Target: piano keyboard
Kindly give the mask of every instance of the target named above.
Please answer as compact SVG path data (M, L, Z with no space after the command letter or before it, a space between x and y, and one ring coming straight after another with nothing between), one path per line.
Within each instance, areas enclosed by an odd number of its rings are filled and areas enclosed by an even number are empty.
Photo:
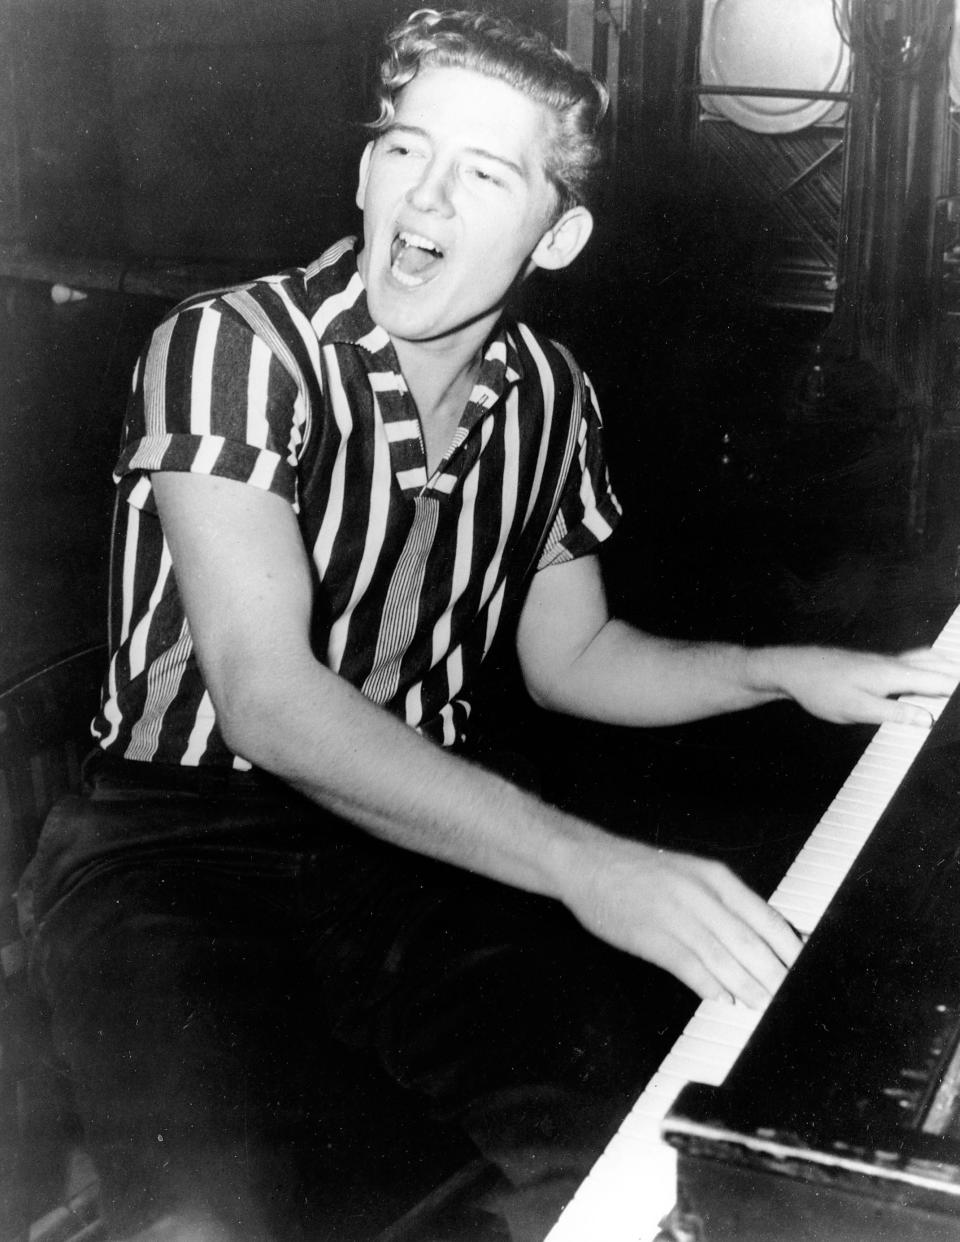
M653 1242L676 1199L676 1151L660 1140L660 1123L688 1081L720 1086L763 1015L761 1011L718 1001L703 1001L548 1236L546 1242ZM882 724L769 901L804 936L812 932L926 739L928 731L914 726ZM960 611L958 607L933 645L936 650L960 659ZM947 700L907 697L937 716Z

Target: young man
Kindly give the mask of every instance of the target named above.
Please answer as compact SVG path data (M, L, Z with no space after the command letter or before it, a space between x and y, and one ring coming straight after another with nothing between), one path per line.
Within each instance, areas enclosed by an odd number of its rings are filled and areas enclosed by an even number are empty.
M342 241L309 267L187 302L159 327L135 375L118 475L111 660L85 796L65 802L49 821L33 870L36 970L54 1006L59 1044L71 1061L115 1236L261 1238L297 1236L283 1202L302 1162L322 1180L322 1144L310 1151L302 1114L322 1115L323 1103L298 1086L295 1110L276 1103L290 1079L294 1044L309 1053L319 1030L372 1050L395 1078L463 1127L517 1188L501 1204L514 1239L541 1237L649 1072L653 963L701 994L764 1003L800 949L791 927L721 865L610 836L470 761L470 708L497 634L514 636L526 687L542 707L625 725L663 725L789 697L829 720L927 720L891 695L951 693L959 670L927 651L891 658L816 649L744 649L663 641L609 618L596 553L619 515L602 460L599 416L584 377L556 346L504 314L510 290L531 271L573 263L592 232L586 195L604 104L602 89L544 40L482 15L420 11L391 35L381 73L382 113L359 166L363 245Z

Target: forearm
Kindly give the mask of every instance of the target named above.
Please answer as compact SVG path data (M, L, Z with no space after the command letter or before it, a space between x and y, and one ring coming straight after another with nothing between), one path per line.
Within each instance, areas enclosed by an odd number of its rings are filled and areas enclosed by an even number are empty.
M785 922L719 864L625 840L563 813L475 765L443 752L361 697L346 683L325 671L316 682L298 676L288 687L296 692L287 704L271 699L256 705L243 692L227 710L227 737L245 756L277 774L318 802L378 836L402 846L564 903L586 928L618 948L662 965L703 996L733 995L751 1004L763 1004L800 948ZM241 725L233 713L256 706L256 714Z
M563 677L557 679L547 692L535 696L544 707L615 724L634 726L665 726L756 706L786 696L777 679L777 648L750 649L730 644L670 640L646 634L619 620L609 620L582 651L571 660Z
M277 775L322 806L375 835L399 845L528 890L562 899L562 877L575 870L572 855L603 834L476 765L442 750L364 698L352 686L319 665L273 672L269 685L260 686L246 679L226 677L218 708L229 744L251 762Z
M653 637L618 621L606 621L566 664L562 674L545 681L546 692L535 696L543 706L612 723L643 726L669 725L756 706L777 699L791 699L812 714L832 722L880 724L886 721L929 727L932 717L929 708L899 696L915 695L935 699L952 694L957 684L957 665L947 656L923 649L892 656L811 646L773 646L749 648L713 643L684 643Z

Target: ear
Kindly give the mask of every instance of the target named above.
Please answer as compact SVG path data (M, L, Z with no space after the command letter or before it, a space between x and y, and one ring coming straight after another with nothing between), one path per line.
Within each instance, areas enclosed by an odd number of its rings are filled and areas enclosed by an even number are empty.
M567 266L576 258L586 245L592 233L594 224L592 215L588 209L581 205L568 210L546 231L531 255L532 265L547 270L558 270Z
M365 194L369 177L370 163L374 144L371 140L364 148L359 166L359 175L355 201L358 208L362 211L364 207Z

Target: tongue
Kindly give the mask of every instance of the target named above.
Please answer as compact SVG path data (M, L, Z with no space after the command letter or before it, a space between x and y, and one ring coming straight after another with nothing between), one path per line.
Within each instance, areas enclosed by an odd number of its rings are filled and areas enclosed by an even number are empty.
M439 260L438 256L432 252L420 248L416 246L402 246L396 259L396 264L400 271L409 276L419 277L425 275Z

